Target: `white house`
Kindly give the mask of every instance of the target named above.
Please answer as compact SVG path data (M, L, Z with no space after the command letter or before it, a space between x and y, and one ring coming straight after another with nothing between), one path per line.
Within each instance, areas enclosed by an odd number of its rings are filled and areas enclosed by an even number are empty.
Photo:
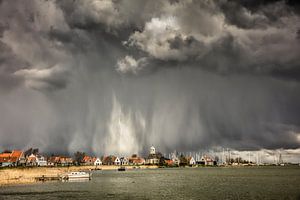
M120 159L121 165L128 165L129 163L128 159L125 157L121 157Z
M209 156L205 155L201 157L201 162L206 165L209 166L213 166L215 164L214 160Z
M33 166L47 166L47 161L44 156L40 155L37 155L31 154L27 159L26 165Z
M29 166L36 166L37 164L37 157L33 154L31 154L31 155L27 157L26 161L26 165Z
M171 158L173 162L175 165L179 165L180 164L180 160L175 154L174 152L172 155L172 158Z
M40 155L37 155L36 158L36 162L37 166L47 166L47 161L44 156Z
M116 156L113 162L114 162L114 165L120 165L121 163L120 159L117 157Z
M94 164L95 166L102 165L102 160L101 162L100 158L96 158L96 161L95 159Z
M195 157L189 157L188 159L189 165L195 165L196 163L195 159L193 158Z

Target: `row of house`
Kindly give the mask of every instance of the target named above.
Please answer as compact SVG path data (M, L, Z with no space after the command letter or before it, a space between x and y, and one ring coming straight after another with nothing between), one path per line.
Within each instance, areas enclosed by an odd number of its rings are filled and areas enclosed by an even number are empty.
M186 157L182 155L179 156L174 153L172 154L171 158L167 158L163 157L161 153L157 153L155 147L151 146L150 151L145 163L147 164L164 165L171 166L190 165L190 166L197 165L213 166L217 164L212 157L211 157L207 155L202 156L201 159L196 161L194 157L190 156Z
M69 157L65 156L51 156L47 158L44 156L38 153L37 149L30 149L24 152L19 150L8 151L1 153L0 154L0 165L1 167L14 166L65 166L70 165L73 163L73 159Z
M143 158L135 154L130 157L120 157L112 155L108 156L99 157L95 157L84 155L82 159L76 163L78 164L85 165L96 165L94 166L103 165L163 165L172 166L191 165L189 166L198 165L204 165L211 166L216 165L216 162L210 157L206 155L202 157L200 161L196 161L193 156L186 157L182 156L175 155L177 154L172 154L171 158L166 158L160 153L155 151L155 147L151 146L150 151L148 157ZM66 156L54 156L46 157L38 153L38 149L30 149L24 152L18 150L14 150L10 152L5 152L0 154L0 166L4 167L7 166L67 166L72 165L76 162L70 157Z

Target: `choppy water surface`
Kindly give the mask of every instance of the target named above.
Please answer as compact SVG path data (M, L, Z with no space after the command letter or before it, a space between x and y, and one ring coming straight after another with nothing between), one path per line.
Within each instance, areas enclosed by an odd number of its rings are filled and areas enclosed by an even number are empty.
M136 170L123 172L113 171L100 171L93 174L93 179L88 182L51 182L38 184L17 186L4 187L0 188L0 199L41 199L45 200L52 199L118 199L254 199L300 199L300 167L259 167L257 168L214 168L174 169Z

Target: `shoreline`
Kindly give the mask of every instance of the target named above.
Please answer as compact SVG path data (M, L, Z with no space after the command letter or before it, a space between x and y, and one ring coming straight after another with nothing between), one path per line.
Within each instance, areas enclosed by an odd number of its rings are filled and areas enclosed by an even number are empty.
M116 170L120 167L119 166L109 165L100 165L102 166L97 166L97 168L94 166L80 166L58 167L33 167L15 168L11 168L1 169L0 172L0 187L5 186L9 186L34 183L38 183L41 181L36 181L35 177L48 176L59 176L59 175L73 171L100 170ZM155 165L148 165L150 166L142 165L140 166L126 166L126 169L132 170L136 167L139 169L154 169L159 167Z

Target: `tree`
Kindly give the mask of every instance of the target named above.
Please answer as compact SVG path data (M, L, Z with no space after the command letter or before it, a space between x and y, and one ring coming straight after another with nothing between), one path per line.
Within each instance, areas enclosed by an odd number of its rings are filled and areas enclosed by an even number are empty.
M219 160L219 157L217 156L215 156L215 160L218 164Z
M74 153L74 155L75 159L74 159L76 163L76 164L80 165L81 162L86 154L83 152L76 151L78 152Z
M235 157L235 162L238 163L243 163L243 161L241 157L237 157L236 159Z
M161 166L165 165L165 158L163 156L159 158L159 166Z
M180 155L179 160L180 160L180 164L178 165L182 166L186 166L188 163L188 162L185 156L184 155Z

